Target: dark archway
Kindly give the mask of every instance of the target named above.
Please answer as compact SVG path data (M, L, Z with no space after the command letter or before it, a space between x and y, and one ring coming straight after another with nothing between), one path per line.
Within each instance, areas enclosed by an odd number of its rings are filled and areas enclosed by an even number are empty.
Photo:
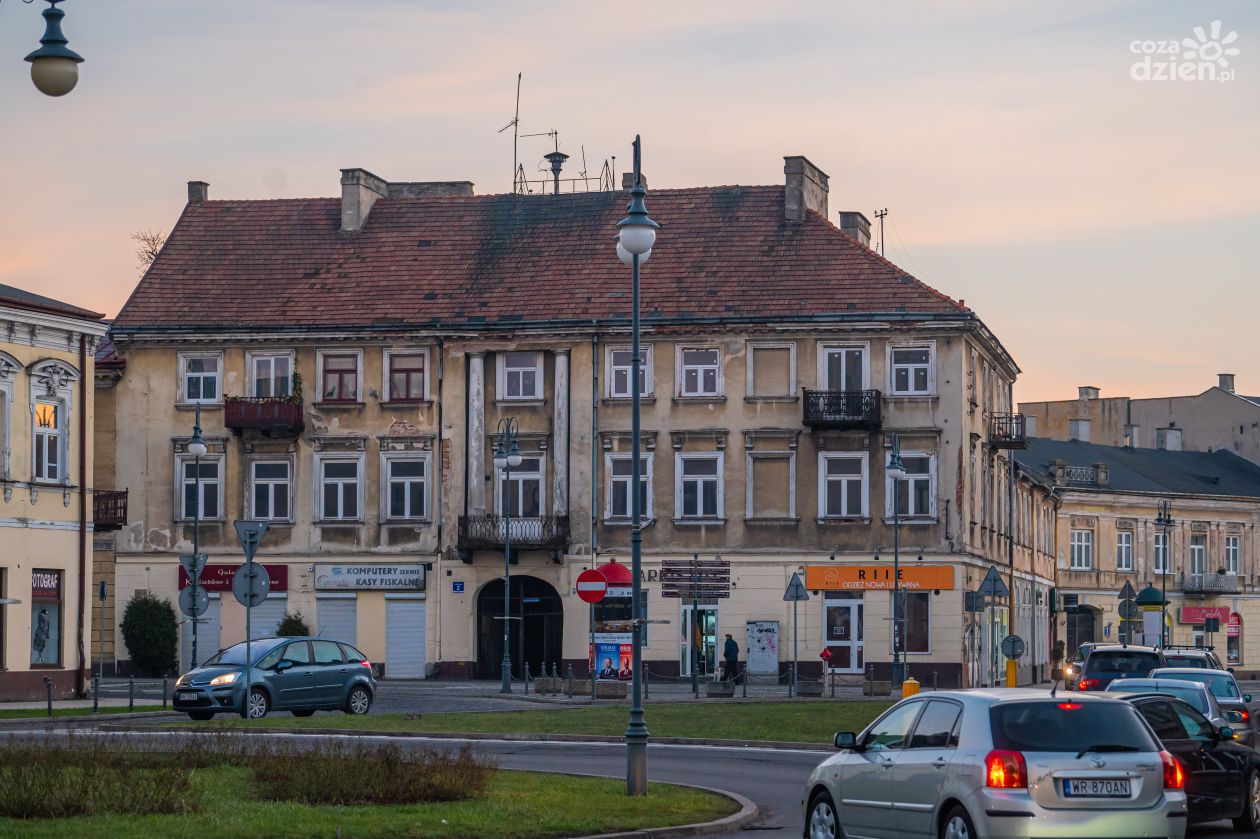
M1097 611L1090 606L1076 606L1066 609L1066 622L1067 636L1066 653L1070 661L1082 643L1096 642L1096 625Z
M552 665L561 665L563 630L563 606L559 595L551 585L536 577L513 574L511 578L510 599L509 643L514 679L523 677L523 665L527 663L531 674L537 677L545 664L549 672ZM486 584L478 595L477 622L478 636L477 675L482 678L496 678L500 676L503 651L503 581L499 579Z

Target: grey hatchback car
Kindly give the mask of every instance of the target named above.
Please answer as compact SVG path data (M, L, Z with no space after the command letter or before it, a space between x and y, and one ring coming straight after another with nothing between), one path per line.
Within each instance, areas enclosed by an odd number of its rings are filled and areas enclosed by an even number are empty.
M207 720L217 713L240 713L245 702L249 718L263 718L272 710L290 711L296 716L310 716L318 710L341 710L350 714L367 714L377 689L370 661L352 645L325 638L286 637L253 640L248 647L252 664L248 695L245 686L246 643L242 642L219 652L199 667L180 677L175 686L173 709L187 713L193 720Z

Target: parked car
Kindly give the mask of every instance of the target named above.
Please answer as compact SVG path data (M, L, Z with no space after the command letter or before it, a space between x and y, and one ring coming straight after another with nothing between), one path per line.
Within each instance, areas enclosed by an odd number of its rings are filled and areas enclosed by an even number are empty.
M1242 693L1233 674L1227 671L1218 671L1193 668L1166 668L1153 671L1151 677L1166 680L1177 680L1203 683L1212 693L1232 724L1236 728L1239 742L1245 745L1255 747L1258 741L1255 718L1249 706L1252 700L1252 695Z
M1094 642L1083 642L1078 647L1072 660L1064 666L1064 678L1065 688L1069 690L1075 689L1077 680L1080 678L1085 660L1088 656L1090 651L1098 644Z
M1085 661L1076 689L1080 691L1102 691L1116 678L1146 678L1152 670L1165 666L1165 660L1160 650L1152 647L1119 644L1115 645L1097 645L1090 652Z
M1138 710L1167 750L1177 758L1185 772L1185 785L1190 823L1232 819L1236 830L1255 836L1260 832L1260 752L1237 743L1229 726L1217 726L1187 703L1173 697L1157 695L1135 695L1127 698Z
M1059 695L1031 689L988 689L923 693L894 705L861 733L838 732L834 742L840 753L822 762L810 776L805 792L805 835L814 839L861 836L875 839L912 836L957 839L964 837L1071 836L1112 837L1137 836L1183 837L1187 817L1183 766L1162 746L1132 704L1099 695Z
M1211 648L1187 647L1176 647L1170 646L1163 649L1167 667L1184 668L1197 668L1219 670L1227 669Z
M1111 682L1106 689L1107 693L1125 694L1122 698L1128 699L1133 695L1143 695L1158 694L1180 699L1193 707L1217 727L1230 726L1239 721L1221 708L1215 697L1205 685L1199 682L1189 682L1178 680L1150 678L1140 679L1118 679Z
M248 647L253 666L247 705L249 718L263 718L272 710L290 711L296 716L309 716L318 710L342 710L349 714L366 714L371 706L377 687L369 660L353 646L325 638L287 637L254 640ZM239 714L246 699L245 682L246 644L242 642L219 652L201 666L180 677L176 683L173 704L174 710L186 712L193 720L208 720L216 713L231 712Z

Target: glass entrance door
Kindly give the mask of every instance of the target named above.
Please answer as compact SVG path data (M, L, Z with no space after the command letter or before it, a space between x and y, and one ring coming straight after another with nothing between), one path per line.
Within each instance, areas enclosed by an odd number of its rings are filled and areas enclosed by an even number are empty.
M693 605L689 603L682 606L681 617L680 652L680 675L691 676L693 659L697 664L698 675L702 676L711 675L716 672L719 662L717 637L718 607L712 604L700 604L693 618ZM695 635L691 634L694 626L696 630Z
M824 642L830 654L828 666L833 673L862 673L864 666L864 651L863 628L864 608L862 595L851 595L844 599L828 599L825 604L826 616Z

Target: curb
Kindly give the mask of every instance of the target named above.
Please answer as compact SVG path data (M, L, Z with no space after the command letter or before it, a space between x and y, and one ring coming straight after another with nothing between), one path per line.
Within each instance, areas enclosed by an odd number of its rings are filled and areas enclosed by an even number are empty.
M176 712L168 710L164 711L154 711L127 713L117 713L76 716L57 716L49 717L45 715L0 719L0 729L14 726L23 727L28 727L34 724L54 725L114 721L139 720L174 716Z
M753 801L736 793L720 789L691 784L671 784L669 785L701 790L728 798L740 805L740 810L733 814L714 821L683 825L652 828L584 836L576 839L666 839L717 834L739 830L755 820L759 815L759 809ZM610 776L589 775L576 773L562 773L588 777L606 778Z

